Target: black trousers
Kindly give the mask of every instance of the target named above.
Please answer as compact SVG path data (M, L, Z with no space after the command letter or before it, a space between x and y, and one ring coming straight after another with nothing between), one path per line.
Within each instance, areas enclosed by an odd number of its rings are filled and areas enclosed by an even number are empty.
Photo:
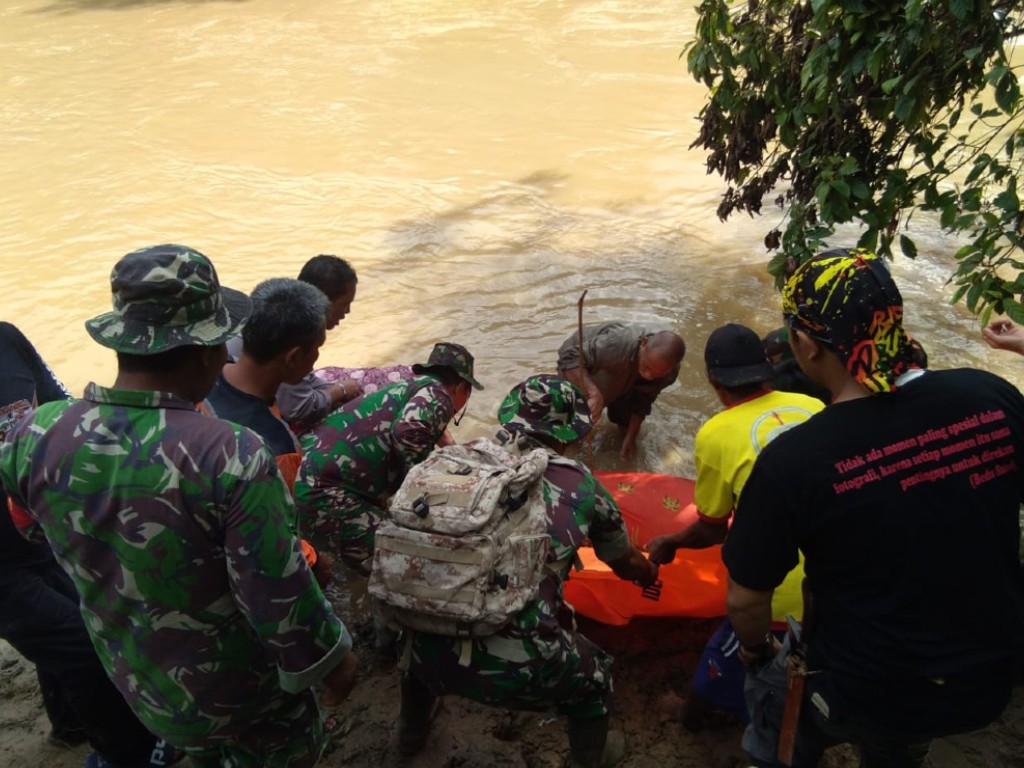
M95 652L79 610L77 592L72 582L55 561L29 566L0 565L0 636L27 659L35 664L46 710L55 731L83 728L93 748L107 761L119 766L130 766L147 762L157 740L138 720L107 676Z

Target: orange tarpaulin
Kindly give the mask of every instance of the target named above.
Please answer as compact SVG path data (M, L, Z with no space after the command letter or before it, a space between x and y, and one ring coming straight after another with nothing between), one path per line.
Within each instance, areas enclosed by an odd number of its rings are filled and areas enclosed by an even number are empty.
M701 550L679 549L673 563L660 567L659 582L647 589L620 579L598 560L591 548L585 547L578 551L585 570L572 572L564 590L565 597L578 613L607 624L622 625L635 616L672 616L709 617L725 615L726 570L721 560L721 546ZM680 477L654 474L595 472L596 476L614 497L621 509L631 541L642 546L655 536L681 530L696 519L696 510L692 503L694 481Z

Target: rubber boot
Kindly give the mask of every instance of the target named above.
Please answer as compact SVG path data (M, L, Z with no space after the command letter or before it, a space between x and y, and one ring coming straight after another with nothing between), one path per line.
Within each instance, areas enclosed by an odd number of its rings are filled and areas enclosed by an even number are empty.
M568 722L568 729L570 748L569 768L611 768L621 762L625 755L625 747L623 735L618 731L608 731L608 715L597 718L582 720L570 718Z
M426 744L434 714L436 698L420 681L410 674L406 674L402 677L400 689L401 697L400 711L397 727L399 752L404 756L408 757L419 753Z

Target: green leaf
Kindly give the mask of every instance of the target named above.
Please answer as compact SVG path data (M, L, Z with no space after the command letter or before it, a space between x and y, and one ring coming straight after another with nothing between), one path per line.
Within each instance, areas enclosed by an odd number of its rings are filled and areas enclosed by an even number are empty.
M974 312L984 287L984 284L979 276L975 276L973 281L967 291L965 303L969 311Z
M1008 115L1012 114L1020 102L1020 88L1016 74L1010 71L1000 78L996 86L995 93L995 99L997 104L1002 111Z
M973 3L968 0L950 0L949 5L950 11L957 19L962 20L966 18L972 7Z
M981 153L976 159L970 171L965 179L965 184L971 184L983 173L989 169L992 159L987 153Z
M993 200L993 204L997 207L1009 213L1017 213L1020 209L1019 199L1014 185L1009 188L1000 194Z
M904 95L899 97L896 101L894 109L894 116L902 123L907 123L912 115L917 104L917 100L916 96L910 95Z
M917 257L918 253L917 247L914 241L908 235L900 235L900 245L902 253L908 258L913 259Z
M1003 303L1003 311L1012 321L1020 325L1024 323L1024 306L1018 301L1011 298L1006 298Z
M891 78L883 82L881 86L884 93L887 95L891 94L898 86L902 79L899 75L898 77Z
M870 228L862 234L858 241L857 246L865 249L874 253L878 240L878 230L875 228Z
M994 84L1001 80L1010 70L1005 64L997 64L988 71L985 76L985 80L990 84Z
M993 307L991 304L987 304L981 314L979 319L979 323L982 327L986 327L989 323L991 316L993 312Z
M951 297L950 303L954 305L958 303L961 299L970 286L969 284L961 284L955 291L952 298Z
M850 191L853 198L859 200L869 200L871 197L871 191L867 184L862 179L853 179L850 184Z
M954 259L961 260L977 251L979 247L974 243L970 243L963 246L954 254Z

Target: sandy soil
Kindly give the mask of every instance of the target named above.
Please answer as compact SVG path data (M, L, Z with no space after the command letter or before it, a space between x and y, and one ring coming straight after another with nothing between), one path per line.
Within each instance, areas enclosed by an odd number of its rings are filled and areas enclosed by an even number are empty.
M372 626L364 618L352 627L361 661L360 682L350 699L336 710L340 723L331 751L321 763L327 768L386 768L405 764L413 768L561 768L569 754L563 721L549 716L492 709L452 697L445 700L424 753L413 760L402 760L397 753L393 725L398 703L397 673L392 665L376 659L371 649ZM682 692L706 638L717 624L715 620L641 620L624 627L609 627L580 620L585 633L615 655L616 710L612 721L626 734L628 753L623 768L736 768L746 765L738 745L741 728L723 717L698 734L687 732L663 715L663 701L668 694ZM89 749L83 746L71 751L52 748L43 741L48 728L32 667L0 641L0 766L7 768L80 768ZM929 756L928 768L1024 768L1024 686L1019 686L1011 705L1000 720L983 731L938 741ZM854 768L858 763L849 747L837 747L826 756L823 768Z

